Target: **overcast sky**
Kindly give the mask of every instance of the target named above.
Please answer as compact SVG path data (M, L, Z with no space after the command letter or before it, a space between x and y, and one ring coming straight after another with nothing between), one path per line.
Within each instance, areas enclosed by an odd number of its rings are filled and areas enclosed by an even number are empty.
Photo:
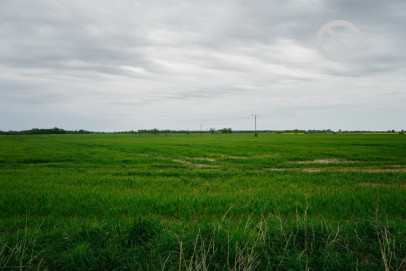
M258 129L316 129L371 130L406 129L406 0L380 0L268 0L242 1L202 0L176 1L164 0L150 1L100 0L94 1L0 0L0 130L13 130L60 127L66 129L84 129L98 131L134 130L151 128L199 130L202 123L204 129L230 127L237 129L254 129L252 114L260 114ZM317 33L327 23L335 20L345 20L355 25L362 33L363 45L357 56L345 62L334 62L324 57L317 48ZM334 41L331 35L325 34L322 45L328 53L339 56L346 53ZM357 42L353 33L344 27L337 27L333 30L350 49Z

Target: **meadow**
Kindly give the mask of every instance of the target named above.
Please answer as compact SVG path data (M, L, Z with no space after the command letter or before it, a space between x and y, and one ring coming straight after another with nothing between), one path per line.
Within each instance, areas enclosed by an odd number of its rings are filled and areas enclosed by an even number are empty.
M167 134L154 135L120 134L57 135L0 135L0 270L406 270L406 135L386 134L264 134L255 137L251 134Z

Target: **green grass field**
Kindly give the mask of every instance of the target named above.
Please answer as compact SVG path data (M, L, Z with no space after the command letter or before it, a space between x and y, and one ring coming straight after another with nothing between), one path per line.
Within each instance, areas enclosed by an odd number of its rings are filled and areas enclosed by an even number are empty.
M0 270L271 270L406 270L406 135L309 134L299 135L261 134L256 138L251 134L211 135L176 135L93 134L77 135L0 136Z

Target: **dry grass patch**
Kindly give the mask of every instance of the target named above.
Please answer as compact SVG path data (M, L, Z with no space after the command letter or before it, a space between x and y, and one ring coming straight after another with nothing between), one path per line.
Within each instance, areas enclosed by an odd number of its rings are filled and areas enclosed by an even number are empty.
M362 186L371 186L373 187L383 185L387 186L390 184L375 183L367 182L363 182L359 184Z
M153 157L151 155L142 153L138 153L135 155L146 157Z
M313 173L314 172L363 172L370 173L391 172L406 172L406 166L405 168L401 168L397 167L398 168L388 168L384 169L374 168L265 168L265 170L274 171L294 171L294 170Z
M267 168L264 170L275 171L287 171L298 170L302 170L298 168Z
M232 156L222 155L222 158L235 159L248 159L248 157L240 156Z
M306 168L302 170L305 172L320 172L323 170L319 168Z
M187 159L196 160L207 161L212 162L216 162L216 159L212 158L202 157L186 157Z
M337 163L345 163L356 162L354 161L349 161L336 158L333 158L329 159L317 159L306 161L294 161L294 163L303 164L319 163L320 164Z
M373 187L380 186L395 186L398 184L390 183L379 183L367 182L363 182L358 185L365 186L369 186ZM401 186L406 187L406 184L402 184Z
M236 156L229 156L226 158L235 159L248 159L248 157Z
M393 169L345 169L341 171L349 171L366 172L374 173L377 172L406 172L406 168L397 168Z
M220 166L216 165L211 165L198 163L194 163L187 161L176 159L172 159L172 161L186 165L190 166L194 166L200 168L217 168Z
M259 158L270 158L277 157L281 154L277 153L273 153L269 154L266 154L256 155L252 157Z

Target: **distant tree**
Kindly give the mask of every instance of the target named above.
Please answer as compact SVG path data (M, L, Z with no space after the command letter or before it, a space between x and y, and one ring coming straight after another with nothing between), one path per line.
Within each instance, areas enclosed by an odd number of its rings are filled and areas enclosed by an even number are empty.
M218 130L223 134L231 134L232 133L232 129L230 128L225 128Z

